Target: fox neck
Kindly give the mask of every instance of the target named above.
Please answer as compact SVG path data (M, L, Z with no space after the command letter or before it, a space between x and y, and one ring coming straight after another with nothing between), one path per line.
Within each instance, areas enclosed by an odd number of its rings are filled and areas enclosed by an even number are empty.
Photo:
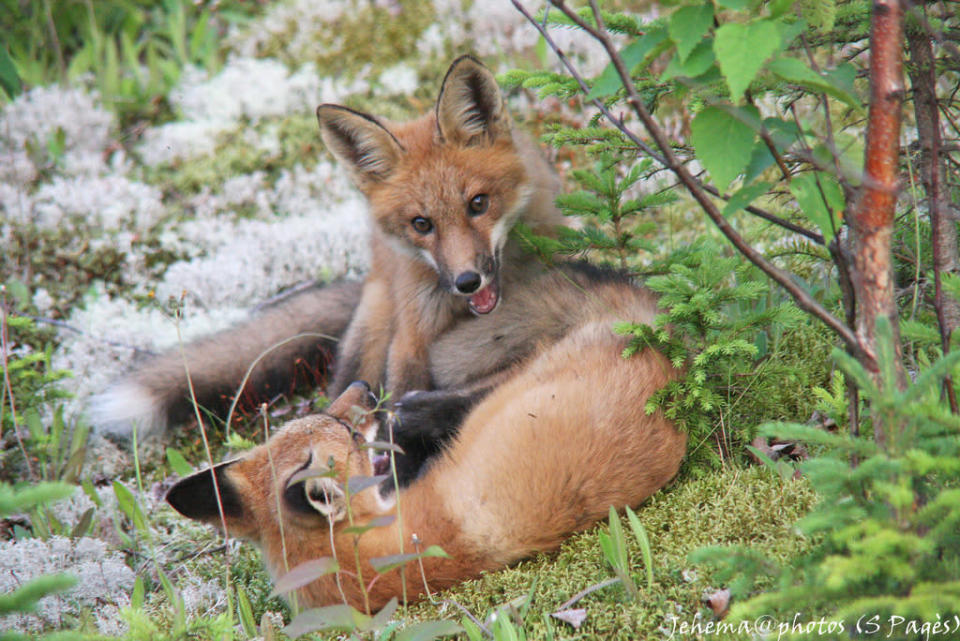
M395 516L390 525L369 529L358 538L341 530L347 526L341 523L339 532L334 535L337 562L340 568L339 585L336 576L330 575L316 581L300 591L301 605L309 607L332 604L344 601L361 611L369 607L372 612L380 609L395 595L402 594L405 580L407 598L414 599L425 592L418 560L411 560L402 566L379 575L370 563L370 559L421 552L434 544L443 548L450 558L424 557L422 561L426 575L434 577L429 585L430 590L444 589L476 571L477 555L455 546L462 539L459 518L446 512L442 498L430 487L419 481L398 494L400 517L395 506L382 514L357 519L357 526L381 516ZM363 584L367 586L366 597L360 586L361 575ZM359 557L360 571L356 571Z

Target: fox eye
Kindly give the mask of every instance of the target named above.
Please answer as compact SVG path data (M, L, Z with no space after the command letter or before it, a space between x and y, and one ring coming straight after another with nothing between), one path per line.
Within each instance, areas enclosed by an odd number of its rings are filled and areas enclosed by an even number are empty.
M485 194L478 194L471 199L468 204L468 213L472 216L479 216L487 211L489 204L489 196Z
M421 216L419 216L412 219L411 223L415 231L423 235L429 234L433 229L433 224L431 220Z

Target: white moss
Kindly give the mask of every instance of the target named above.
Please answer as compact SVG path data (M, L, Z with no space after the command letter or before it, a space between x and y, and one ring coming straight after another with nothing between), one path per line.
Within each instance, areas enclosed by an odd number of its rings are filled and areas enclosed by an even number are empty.
M36 631L48 627L60 627L66 617L75 617L86 611L94 611L107 605L120 606L129 605L129 595L134 583L135 575L118 552L109 551L105 541L87 537L76 540L55 536L45 541L37 538L0 542L0 593L10 592L29 580L48 574L67 573L77 578L77 585L65 593L45 597L39 601L36 613L29 615L10 615L0 618L0 630Z

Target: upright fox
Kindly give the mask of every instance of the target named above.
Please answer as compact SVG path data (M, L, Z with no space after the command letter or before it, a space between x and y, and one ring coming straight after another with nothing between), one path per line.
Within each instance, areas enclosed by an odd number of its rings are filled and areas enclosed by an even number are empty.
M293 421L243 457L187 477L172 488L166 500L185 516L220 526L221 520L214 475L229 534L257 541L272 575L278 576L309 560L331 556L337 559L339 574L324 576L299 590L299 604L310 607L345 601L357 608L378 608L403 593L402 576L411 597L425 592L417 562L379 575L373 568L374 560L439 544L450 558L423 558L423 571L430 589L440 589L559 545L568 534L586 529L607 515L609 507L636 506L674 477L684 454L686 438L661 413L647 414L644 409L650 396L677 374L666 357L650 347L628 359L621 356L628 339L614 334L611 327L618 318L650 323L657 312L655 299L648 291L607 273L575 269L564 273L551 272L530 280L503 303L503 311L515 319L532 297L550 290L551 311L532 320L540 327L562 328L559 336L544 336L539 345L469 412L447 447L432 458L414 481L398 491L391 485L350 490L350 479L389 473L389 461L367 445L378 429L368 386L354 383L322 414ZM465 322L432 344L431 359L479 358L496 344L497 325L489 316L470 323L483 340L466 354L457 352ZM376 522L388 524L357 535L351 526ZM403 424L400 433L419 428L416 424Z
M223 408L255 361L244 393L260 398L286 389L298 373L333 367L333 377L327 392L335 397L353 380L362 379L390 391L397 400L408 390L444 388L496 374L506 363L494 363L481 372L431 369L427 356L429 344L445 330L472 317L493 314L514 283L527 281L541 269L512 242L509 232L519 219L543 234L563 222L553 203L559 182L532 142L514 131L494 76L475 59L466 55L451 63L433 112L405 124L391 124L338 105L320 105L317 114L323 140L369 201L372 219L371 268L363 286L349 282L311 289L293 296L245 324L186 346L187 363L198 402L209 409ZM135 422L142 433L161 429L172 421L183 420L192 412L181 350L173 350L146 363L92 402L93 424L108 431L127 432Z

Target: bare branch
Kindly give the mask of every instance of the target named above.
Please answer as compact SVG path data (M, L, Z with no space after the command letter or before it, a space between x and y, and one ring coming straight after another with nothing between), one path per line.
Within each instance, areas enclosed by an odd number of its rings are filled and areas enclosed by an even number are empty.
M585 96L590 93L590 88L586 83L582 76L551 37L545 26L535 20L518 0L510 0L517 9L542 35L545 41L580 87ZM604 116L610 122L632 142L649 156L662 165L666 166L665 160L646 143L632 132L621 119L614 116L600 99L593 99L591 102Z

